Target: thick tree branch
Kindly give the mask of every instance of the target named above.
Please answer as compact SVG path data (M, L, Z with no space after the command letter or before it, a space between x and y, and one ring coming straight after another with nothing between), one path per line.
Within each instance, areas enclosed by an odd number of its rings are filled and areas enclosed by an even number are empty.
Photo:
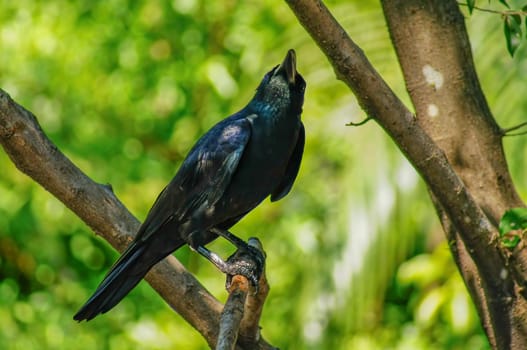
M105 239L119 251L123 251L139 227L139 222L116 197L109 186L96 183L88 177L66 157L57 148L45 135L33 114L12 100L9 95L0 89L0 143L18 169L32 178L61 201L99 235ZM169 256L153 268L147 275L146 279L162 298L191 325L203 335L210 347L214 347L217 342L219 322L222 306L174 257ZM244 348L273 349L264 339L259 337L256 343ZM243 330L243 323L241 332L250 330Z
M286 0L301 23L326 55L335 70L337 77L346 83L357 97L360 104L370 117L376 120L391 137L428 184L462 234L463 239L474 259L484 265L480 266L489 272L496 269L485 262L489 258L488 241L481 240L481 236L493 238L498 236L495 228L475 201L453 169L442 151L419 125L413 115L397 97L371 65L359 47L355 44L322 3L316 0L299 1ZM499 260L500 254L496 248L490 254Z

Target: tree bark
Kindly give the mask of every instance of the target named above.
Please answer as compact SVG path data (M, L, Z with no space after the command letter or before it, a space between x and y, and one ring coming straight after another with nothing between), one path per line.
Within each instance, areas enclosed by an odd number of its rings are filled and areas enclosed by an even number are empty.
M241 321L244 315L244 307L249 289L249 281L242 276L233 276L228 297L221 315L218 340L215 350L234 350L237 339Z
M127 246L140 226L139 222L124 206L113 193L110 185L102 185L94 182L77 167L46 137L34 115L12 100L9 95L0 89L0 143L17 168L37 182L66 205L97 234L104 238L116 249L122 252ZM211 348L215 348L218 338L219 320L223 305L208 292L173 256L169 256L153 268L145 277L148 282L164 300L204 337ZM237 344L237 349L275 349L260 336L254 336L254 325L241 322L240 335L250 334L253 336L242 338L249 343Z
M453 168L465 184L472 195L494 226L498 226L500 218L508 208L524 206L516 191L509 173L502 145L503 132L493 117L482 90L475 69L470 44L463 17L456 1L406 0L382 0L382 4L389 30L403 73L406 85L416 112L417 121L444 152ZM526 332L526 310L525 298L520 295L525 284L525 276L527 255L525 250L516 250L510 258L505 251L506 264L510 266L516 284L513 291L504 286L495 293L490 293L481 286L485 282L478 274L477 267L459 238L459 234L448 216L439 215L451 245L454 258L475 301L491 344L498 348L527 349ZM444 211L435 200L434 202L439 212ZM503 303L488 299L505 298ZM493 238L487 236L480 239L489 242ZM504 305L509 312L503 312Z
M502 132L490 112L480 87L473 65L467 33L457 3L453 0L418 0L382 1L388 25L405 77L408 89L416 110L416 117L402 103L371 65L361 50L352 40L321 1L315 0L298 1L286 0L300 22L327 56L335 71L337 78L345 82L356 96L361 106L390 136L419 173L429 188L456 262L475 303L482 323L492 346L497 349L527 349L527 308L523 294L526 278L525 251L519 249L511 255L499 242L497 229L500 218L506 209L523 205L510 178L501 143Z
M244 276L239 275L231 276L227 276L226 284L229 295L222 312L220 321L218 341L216 346L216 350L221 350L234 349L236 344L242 348L253 349L255 344L258 344L260 336L260 328L259 324L264 304L270 289L267 281L264 262L263 268L258 282L258 286L252 286L248 279ZM255 266L256 261L244 250L238 249L235 253L228 258L227 262L238 264L238 266ZM261 243L257 238L251 237L248 241L249 245L259 250L263 257L267 256Z

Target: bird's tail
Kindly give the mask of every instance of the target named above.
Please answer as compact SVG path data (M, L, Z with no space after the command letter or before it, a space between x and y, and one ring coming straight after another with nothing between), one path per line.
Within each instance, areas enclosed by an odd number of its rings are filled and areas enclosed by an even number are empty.
M74 316L74 320L80 321L85 320L91 320L99 314L107 312L111 309L118 303L137 285L150 269L154 265L171 252L169 251L166 255L153 253L157 250L146 242L132 242L107 274L94 293ZM172 251L180 247L183 243L182 241L177 248L176 246Z

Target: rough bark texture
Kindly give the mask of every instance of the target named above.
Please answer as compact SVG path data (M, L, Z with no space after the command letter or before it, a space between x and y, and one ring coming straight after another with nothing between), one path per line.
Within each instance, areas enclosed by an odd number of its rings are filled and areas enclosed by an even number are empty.
M523 205L510 178L501 143L502 133L491 114L482 93L473 65L468 37L457 3L452 0L418 0L382 1L386 18L403 70L409 91L417 112L415 117L401 102L373 68L360 49L337 22L322 2L317 0L298 1L286 0L301 23L326 55L335 70L337 77L346 83L356 96L361 106L392 138L428 185L457 264L475 302L483 325L493 347L497 349L527 349L526 317L527 309L522 291L526 281L525 252L520 250L512 255L501 246L497 238L497 227L500 217L506 209Z
M139 222L116 197L109 186L96 183L88 177L77 167L46 137L33 114L12 100L9 95L0 89L0 143L18 169L32 178L60 200L90 227L119 251L124 250L139 227ZM166 302L203 336L211 348L217 344L220 314L223 307L173 256L169 256L153 268L145 277L148 282ZM238 349L274 349L259 335L243 346L238 343ZM254 326L241 323L240 334L253 333Z

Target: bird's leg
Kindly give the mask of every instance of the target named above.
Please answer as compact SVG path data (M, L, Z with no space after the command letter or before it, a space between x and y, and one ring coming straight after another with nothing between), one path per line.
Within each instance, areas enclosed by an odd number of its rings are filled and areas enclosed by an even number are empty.
M203 246L197 246L194 250L211 262L213 264L221 271L226 274L230 274L231 270L230 272L229 264L225 261L217 254L211 251L205 247Z
M209 230L213 233L226 239L233 244L236 248L246 250L248 249L248 243L244 241L227 230L224 230L216 228L212 228Z
M263 272L265 264L265 254L258 239L254 238L250 238L248 243L239 238L227 230L212 228L209 232L225 238L235 246L237 247L237 251L225 261L217 254L211 251L198 242L201 240L193 240L193 235L189 235L189 239L188 243L190 247L212 263L221 271L227 275L227 286L234 275L242 275L248 279L257 292L259 280Z
M265 256L263 252L251 246L246 244L247 249L244 247L239 249L225 261L217 254L202 246L198 246L192 248L216 266L219 270L227 275L226 287L229 287L233 276L237 275L241 275L247 278L255 289L255 295L258 291L258 283L265 264Z
M260 278L264 272L266 255L260 241L254 237L250 237L248 243L242 241L246 245L243 247L239 247L234 254L231 255L226 261L236 273L231 274L227 274L226 284L226 288L229 289L232 279L234 275L241 275L247 278L255 289L254 295L258 293ZM233 237L237 237L231 234Z
M233 275L238 275L246 276L255 288L257 293L258 287L258 283L265 266L265 259L266 257L260 242L257 238L250 238L248 243L239 238L227 230L223 230L216 228L212 228L210 231L226 239L237 247L237 251L224 262L228 267L231 272L224 272L228 275L227 282L228 286Z

